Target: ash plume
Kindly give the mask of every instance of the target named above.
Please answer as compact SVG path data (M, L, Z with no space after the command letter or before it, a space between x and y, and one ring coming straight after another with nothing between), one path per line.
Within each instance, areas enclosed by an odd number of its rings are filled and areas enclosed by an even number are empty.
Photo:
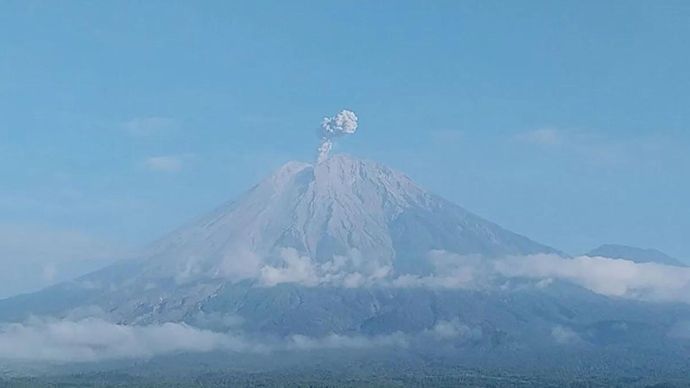
M325 117L322 122L320 133L321 139L318 151L317 164L327 159L329 153L333 145L333 140L338 137L355 133L358 125L357 121L358 119L354 112L347 110L343 110L332 117Z

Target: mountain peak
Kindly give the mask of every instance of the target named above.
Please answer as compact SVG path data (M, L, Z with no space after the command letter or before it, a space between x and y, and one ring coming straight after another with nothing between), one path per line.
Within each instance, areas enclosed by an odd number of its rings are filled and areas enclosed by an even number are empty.
M358 178L370 178L383 175L393 177L404 180L411 180L403 174L375 161L357 158L350 155L341 153L333 155L322 161L314 167L316 172L328 176L337 176L349 179Z
M554 250L506 230L430 193L417 185L408 177L379 163L342 154L336 154L314 165L301 162L289 162L235 201L228 203L189 226L180 229L156 244L152 254L155 272L187 272L201 276L221 272L220 267L235 268L267 262L280 262L282 250L288 248L316 262L328 263L338 257L356 257L361 260L407 273L424 273L430 270L428 255L431 250L444 250L452 253L490 256L550 252Z

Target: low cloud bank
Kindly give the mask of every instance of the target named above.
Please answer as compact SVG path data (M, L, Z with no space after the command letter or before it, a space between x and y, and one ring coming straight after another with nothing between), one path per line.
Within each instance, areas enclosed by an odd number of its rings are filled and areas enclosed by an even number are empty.
M655 302L675 302L690 303L690 268L665 265L654 263L636 263L628 260L583 256L572 258L566 258L551 254L542 254L523 256L516 256L493 260L476 257L468 257L440 251L431 252L429 259L435 263L436 270L434 274L424 277L409 275L399 276L391 281L392 285L400 287L422 287L475 289L500 288L506 289L508 279L525 279L534 281L533 285L538 288L548 287L555 280L570 282L601 295Z
M514 257L496 262L494 267L500 275L511 278L516 277L535 279L555 279L568 281L588 289L596 293L608 296L660 302L677 302L690 303L690 268L671 266L654 263L637 263L626 260L583 256L570 259L560 257L553 255L533 255L524 257Z
M128 358L140 358L178 352L206 352L221 349L235 351L253 352L266 351L261 345L251 343L240 337L195 328L184 324L172 323L144 326L130 326L114 324L98 318L89 318L78 321L60 320L34 320L24 323L14 323L3 326L0 330L0 358L22 360L84 362Z
M138 326L115 324L99 318L88 318L77 320L34 319L24 322L0 325L0 359L15 360L57 362L92 362L117 359L146 358L161 355L179 353L199 353L219 350L242 353L268 353L278 351L304 351L324 349L360 349L398 346L405 347L408 343L408 337L401 333L377 336L347 336L334 334L324 337L311 337L300 335L295 335L280 339L259 339L245 336L240 333L218 332L198 328L182 323L167 323Z
M307 350L330 349L361 349L387 347L408 347L408 336L400 332L396 332L388 335L370 336L346 336L334 334L321 338L317 338L300 335L294 335L289 338L286 349L289 350Z
M475 290L500 288L510 290L512 280L528 281L532 286L539 288L549 287L554 281L566 281L602 295L655 302L675 302L690 303L690 268L651 263L637 263L627 260L585 256L566 258L552 254L540 254L524 256L513 256L500 259L490 259L475 255L460 255L439 250L429 252L426 258L433 269L429 275L400 274L395 272L391 264L364 259L356 250L347 256L337 256L327 262L317 262L291 248L281 249L277 260L270 264L262 263L260 259L255 259L252 271L243 271L241 278L255 278L260 286L269 287L284 283L292 283L310 287L319 286L330 286L351 288L377 286L400 288L414 288L418 287ZM226 275L232 278L232 273Z

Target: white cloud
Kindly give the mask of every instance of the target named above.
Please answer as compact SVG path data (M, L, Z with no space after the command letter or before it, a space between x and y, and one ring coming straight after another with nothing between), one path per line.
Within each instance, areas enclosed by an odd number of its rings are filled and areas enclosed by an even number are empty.
M260 268L259 280L261 284L268 287L283 283L298 283L305 286L315 286L324 284L354 288L377 283L387 277L392 272L392 267L373 260L364 260L359 252L353 249L348 256L335 256L331 261L320 263L313 261L309 256L300 255L294 248L284 248L280 250L279 261L276 265L265 265Z
M570 328L558 325L552 329L551 333L553 340L559 344L565 345L577 343L581 340L578 334Z
M181 171L184 164L183 157L178 155L168 155L166 156L156 156L148 157L144 162L145 167L152 171L159 172L171 173L175 173Z
M145 326L129 326L114 324L98 318L88 318L79 321L34 319L26 323L7 324L0 328L0 358L19 360L83 362L112 359L137 358L180 352L206 352L216 350L225 350L245 352L260 352L269 350L263 345L251 343L241 337L199 329L181 323L168 323Z
M151 116L152 117L144 117L134 118L128 121L123 124L124 129L132 136L141 137L156 135L176 129L178 126L178 122L172 118Z
M490 259L477 256L466 256L440 251L431 251L428 256L435 269L432 274L425 276L405 274L394 277L381 278L379 284L394 287L412 288L416 287L462 289L483 289L498 288L509 290L516 286L505 281L512 279L524 279L535 281L530 285L536 288L545 288L550 286L554 280L566 281L580 286L601 295L653 302L673 302L690 303L690 268L671 266L654 263L636 263L628 260L583 256L572 258L566 258L553 254L540 254L524 256L515 256L498 259Z
M232 254L226 255L215 270L212 276L217 278L219 277L234 281L257 278L259 275L262 264L262 260L260 256L248 249L239 248L234 250Z
M570 259L554 255L543 254L520 257L514 257L496 261L495 268L498 273L506 277L521 277L535 279L558 279L568 281L581 286L601 295L650 301L690 303L690 268L670 266L653 263L636 263L626 260L583 256Z
M446 320L437 321L433 328L426 330L426 333L431 335L438 340L461 339L477 340L482 338L482 332L481 328L472 328L462 323L456 318L450 321Z
M283 283L297 283L308 286L314 286L320 284L320 279L317 273L317 269L309 257L300 255L295 249L289 248L285 248L281 250L281 257L283 262L283 266L275 266L267 265L261 268L260 273L260 280L263 285L268 286L273 286Z
M295 335L291 336L287 347L288 349L303 350L326 349L362 349L378 347L408 347L408 339L406 335L400 332L396 332L391 334L367 337L368 336L346 336L334 334L321 338L316 338L299 335Z
M481 289L489 287L493 282L496 275L494 270L492 261L478 255L462 255L448 252L441 250L431 250L425 259L430 261L434 269L433 273L429 275L423 276L408 274L403 274L391 279L388 283L391 287L410 288L419 287L461 289Z
M197 258L189 258L177 272L178 281L188 280L205 274L237 281L247 279L255 279L260 287L271 287L288 282L309 287L326 286L351 288L376 286L381 287L485 290L496 289L511 291L518 287L549 288L556 280L570 282L601 295L655 302L677 302L690 303L690 268L670 266L654 263L636 263L628 260L581 256L573 258L566 258L553 254L540 254L499 258L488 258L477 255L462 255L440 250L431 250L426 257L433 269L429 275L396 273L392 264L364 258L355 250L344 256L336 256L330 261L318 262L292 248L281 248L276 256L267 260L254 253L246 252L229 256L218 265L209 270L204 268Z
M78 320L55 320L34 318L24 323L5 324L0 326L0 359L35 361L80 362L91 362L116 359L147 358L164 354L207 352L217 350L244 353L266 353L276 351L305 351L323 349L362 349L378 347L405 347L408 343L407 337L401 333L376 336L347 336L335 334L317 338L300 335L292 335L282 339L272 338L255 338L232 332L219 332L198 328L182 323L167 323L138 326L115 324L100 318L86 318ZM229 325L235 325L237 321L231 321Z

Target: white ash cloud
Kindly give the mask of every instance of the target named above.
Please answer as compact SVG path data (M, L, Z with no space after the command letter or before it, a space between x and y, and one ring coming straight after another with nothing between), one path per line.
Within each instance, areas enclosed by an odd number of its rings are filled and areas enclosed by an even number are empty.
M325 117L322 122L320 131L321 141L318 150L318 155L317 162L321 162L327 159L329 153L333 146L333 140L338 137L355 133L358 126L358 118L354 112L347 110L343 110L332 117Z

